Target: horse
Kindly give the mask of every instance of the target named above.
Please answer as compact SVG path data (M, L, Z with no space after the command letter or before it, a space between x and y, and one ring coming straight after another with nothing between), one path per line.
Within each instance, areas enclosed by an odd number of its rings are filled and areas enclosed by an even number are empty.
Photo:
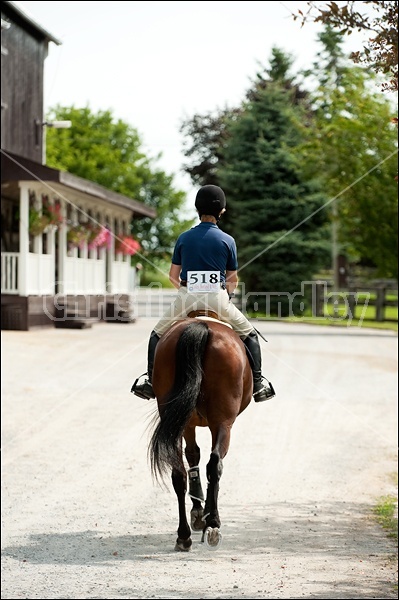
M253 382L251 367L244 344L238 335L230 326L211 317L198 316L198 312L172 324L170 328L159 340L155 352L152 383L157 402L156 421L148 447L152 476L157 480L163 480L167 472L171 473L172 484L177 497L179 518L175 551L190 551L192 546L191 529L187 519L185 501L188 481L188 492L192 502L190 521L193 530L202 532L201 540L210 549L216 549L221 543L221 522L218 509L219 484L223 468L223 461L229 450L231 430L237 416L247 408L252 398ZM206 466L207 485L206 498L203 493L199 471L200 449L196 442L196 427L208 427L211 434L211 452L209 461ZM184 453L189 469L185 467L183 453L183 440L185 444Z

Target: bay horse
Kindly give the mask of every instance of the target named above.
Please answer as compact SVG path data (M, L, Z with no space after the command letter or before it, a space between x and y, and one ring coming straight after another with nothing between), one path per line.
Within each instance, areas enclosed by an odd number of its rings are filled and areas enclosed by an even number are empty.
M166 472L171 471L172 484L177 497L179 518L175 551L189 551L192 545L191 530L187 518L185 501L188 481L188 492L192 502L190 517L193 530L202 531L202 541L211 549L216 549L221 541L221 522L218 510L218 494L224 459L229 449L231 430L238 415L248 407L252 397L253 381L251 367L244 344L238 335L230 326L212 318L199 317L194 315L174 323L158 342L155 353L152 383L158 406L156 418L157 422L149 442L148 451L152 474L157 479L162 479ZM200 449L196 442L196 427L208 427L211 434L211 453L206 467L207 484L206 499L203 493L199 471ZM185 468L183 450L189 469Z

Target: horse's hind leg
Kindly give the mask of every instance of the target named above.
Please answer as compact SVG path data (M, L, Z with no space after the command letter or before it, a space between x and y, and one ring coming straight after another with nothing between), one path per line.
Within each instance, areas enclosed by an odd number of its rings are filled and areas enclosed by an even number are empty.
M194 531L202 531L204 522L203 521L204 510L201 502L205 499L203 493L200 479L199 466L195 466L188 469L189 483L189 495L192 501L192 508L190 512L191 526Z
M178 537L176 541L175 550L180 551L190 551L192 543L190 527L187 520L185 503L185 499L187 488L187 474L182 464L182 469L172 468L172 484L178 499L179 521L178 529L177 531Z
M202 490L199 467L200 457L200 449L196 443L195 434L195 428L190 428L186 430L184 437L186 442L185 454L190 468L188 471L189 487L189 494L193 505L190 513L192 529L196 531L202 531L203 527L203 512L202 502L205 498Z
M206 527L220 527L221 523L218 510L218 505L219 483L223 469L223 464L218 452L213 451L211 454L210 459L207 465L207 474L208 484L205 508L205 521Z
M221 541L221 534L219 530L221 523L218 510L219 483L223 469L222 459L226 456L229 447L231 426L225 424L212 431L213 446L209 461L207 465L207 473L208 485L204 513L204 519L205 523L203 531L202 541L206 541L209 548L216 549L219 545Z
M214 451L210 455L210 460L207 465L207 473L208 485L204 513L204 518L205 524L203 527L202 541L205 541L209 548L216 549L219 545L221 541L221 534L219 530L221 525L218 509L218 503L219 483L223 468L222 461L218 453Z

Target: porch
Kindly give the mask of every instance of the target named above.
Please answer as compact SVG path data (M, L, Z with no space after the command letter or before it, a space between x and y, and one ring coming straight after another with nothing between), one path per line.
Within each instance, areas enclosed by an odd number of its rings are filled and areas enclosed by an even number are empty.
M142 217L155 216L155 211L132 200L74 176L19 158L17 162L10 156L2 157L6 173L2 172L2 198L1 307L2 329L28 329L35 326L62 326L73 319L71 306L76 306L76 319L133 321L129 310L129 298L135 289L136 279L128 247L125 252L121 239L129 238L135 210ZM88 239L77 241L70 233L82 230L107 233L106 242L97 245ZM42 228L32 227L32 213L41 217L45 208L57 213L58 221ZM32 171L35 167L42 180L32 180Z

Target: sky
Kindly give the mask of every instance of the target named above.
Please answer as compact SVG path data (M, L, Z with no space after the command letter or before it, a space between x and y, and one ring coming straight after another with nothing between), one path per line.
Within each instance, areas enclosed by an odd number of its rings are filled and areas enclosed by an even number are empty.
M51 42L45 64L45 111L58 104L65 106L88 107L93 111L110 110L115 119L121 119L137 130L142 140L142 149L148 157L154 158L157 167L174 177L174 187L187 193L189 198L195 191L190 180L183 172L183 137L179 130L181 122L198 114L205 114L240 105L260 66L268 67L272 47L276 46L292 56L295 71L311 66L319 49L317 42L318 25L309 22L302 28L299 20L294 21L292 14L307 10L307 2L251 1L54 1L15 1L15 3L35 21L61 42L60 47ZM345 48L349 51L359 48L359 36L353 35L347 38Z

